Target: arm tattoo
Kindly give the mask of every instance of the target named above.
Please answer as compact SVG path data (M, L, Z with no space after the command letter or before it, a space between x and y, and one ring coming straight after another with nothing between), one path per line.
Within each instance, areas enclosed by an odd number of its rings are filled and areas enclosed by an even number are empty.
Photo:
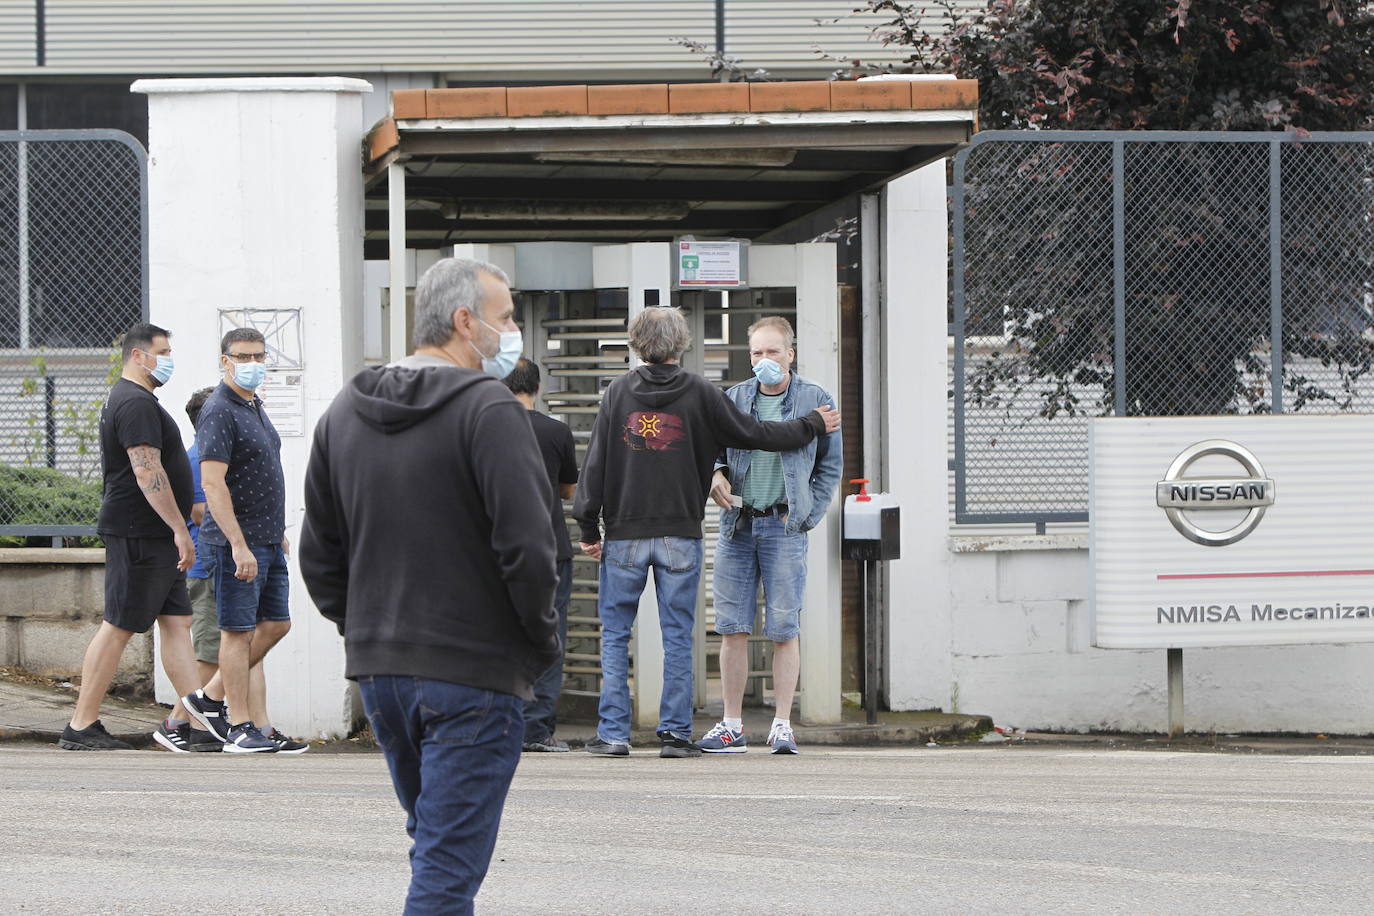
M169 488L169 483L160 460L160 449L145 445L138 445L128 450L131 465L139 482L140 489L146 494L158 493Z
M144 445L140 445L128 449L131 466L136 470L141 468L147 470L158 472L162 470L160 458L160 449Z

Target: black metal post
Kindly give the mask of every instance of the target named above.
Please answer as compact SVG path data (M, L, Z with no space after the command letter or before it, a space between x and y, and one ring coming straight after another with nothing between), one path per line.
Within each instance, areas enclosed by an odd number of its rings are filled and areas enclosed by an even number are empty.
M864 591L864 631L865 651L864 701L867 723L872 726L878 722L879 642L878 560L867 560L862 563Z
M1183 654L1182 648L1168 648L1167 653L1168 715L1168 738L1173 739L1182 736L1185 730L1184 707Z
M56 391L56 382L53 377L45 375L44 380L45 402L46 463L48 468L56 468L57 462L57 426L55 413Z
M37 66L46 66L46 21L45 0L35 0L35 58Z

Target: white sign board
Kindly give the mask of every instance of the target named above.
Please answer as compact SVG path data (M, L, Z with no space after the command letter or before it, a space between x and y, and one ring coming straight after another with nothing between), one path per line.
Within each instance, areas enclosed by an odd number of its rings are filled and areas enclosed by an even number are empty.
M269 370L265 378L256 391L273 426L282 437L301 437L306 434L303 374L300 370Z
M1374 446L1374 417L1349 415L1095 419L1090 426L1090 541L1096 645L1105 648L1178 648L1374 641L1374 486L1370 486Z
M747 264L748 242L744 240L723 240L701 241L679 238L674 244L674 289L718 288L723 289L742 289L747 287Z

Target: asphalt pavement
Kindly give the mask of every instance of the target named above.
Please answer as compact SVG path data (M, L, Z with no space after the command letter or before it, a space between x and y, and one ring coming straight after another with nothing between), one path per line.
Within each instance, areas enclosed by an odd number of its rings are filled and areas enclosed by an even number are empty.
M1374 896L1374 758L1369 757L1118 750L1017 745L903 749L812 748L791 759L762 753L665 761L646 748L623 760L581 754L524 755L511 792L495 859L478 903L479 912L529 914L772 913L1368 913ZM252 757L148 752L76 753L21 741L0 746L0 913L399 913L408 877L404 823L379 754L371 753Z

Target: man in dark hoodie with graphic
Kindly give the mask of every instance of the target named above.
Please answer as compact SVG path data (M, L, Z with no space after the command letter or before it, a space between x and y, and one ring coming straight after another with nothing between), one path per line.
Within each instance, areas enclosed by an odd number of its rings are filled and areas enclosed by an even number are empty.
M346 639L346 677L357 681L374 735L384 751L414 846L406 913L470 913L495 845L502 808L522 747L522 703L532 697L532 684L559 654L553 591L557 582L548 480L526 411L499 380L509 373L523 348L506 276L492 264L447 258L424 273L415 290L414 356L357 374L317 424L305 484L306 516L300 543L301 571L315 604Z
M692 637L702 558L702 523L716 457L725 447L782 451L796 449L839 427L840 415L828 404L790 421L764 422L738 410L718 387L677 364L691 342L686 322L677 308L646 308L629 323L629 346L645 364L616 380L605 390L576 494L573 513L581 528L581 549L601 562L599 588L602 678L597 737L585 747L590 753L606 756L628 756L631 718L628 684L628 641L648 573L654 573L664 649L663 685L658 730L662 757L698 757L702 751L691 741L693 688ZM602 543L601 522L604 518L606 542Z

